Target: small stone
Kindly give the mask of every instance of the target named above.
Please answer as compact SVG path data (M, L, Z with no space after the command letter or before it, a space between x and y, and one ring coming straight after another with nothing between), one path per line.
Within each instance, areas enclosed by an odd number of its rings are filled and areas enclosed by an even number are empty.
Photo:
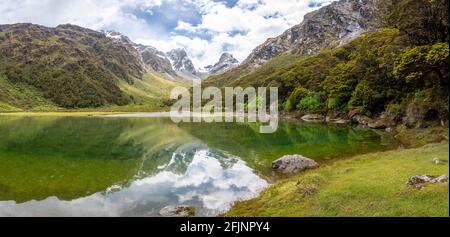
M170 206L164 207L164 208L160 210L159 214L163 217L190 217L195 216L195 208L190 206L184 205L172 205Z
M301 119L307 122L321 122L325 121L325 116L324 116L320 114L310 114L303 116Z
M441 160L438 158L434 158L433 161L434 164L439 165L448 165L448 161L442 160Z
M326 117L326 122L336 124L347 124L351 123L351 121L346 119L340 118L331 119L330 117Z

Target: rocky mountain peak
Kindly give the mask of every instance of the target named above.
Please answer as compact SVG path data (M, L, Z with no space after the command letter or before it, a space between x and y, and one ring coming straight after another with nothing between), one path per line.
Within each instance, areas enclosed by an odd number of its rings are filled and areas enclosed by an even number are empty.
M221 62L229 62L234 63L238 63L240 62L236 59L234 57L232 54L226 52L222 54L219 60L219 64Z
M220 74L239 65L239 61L238 60L234 58L232 54L226 52L222 54L219 60L216 64L207 66L205 67L204 71L208 72L210 74Z
M122 43L128 44L134 46L135 46L134 42L133 42L126 36L125 36L118 32L114 31L102 31L103 34L109 38L113 39Z
M150 46L140 45L141 44L135 46L141 55L143 61L146 65L150 65L156 72L166 73L172 76L176 76L177 75L175 71L172 66L171 62L164 52L160 51L154 47Z
M171 62L174 69L176 71L187 73L194 75L199 74L190 58L188 56L185 50L181 48L177 49L175 49L170 51L166 53L167 56Z
M151 67L154 71L162 73L167 75L171 78L178 76L187 79L198 79L205 78L211 74L219 74L227 70L237 66L239 62L229 53L223 53L217 63L202 69L197 70L184 48L174 49L165 53L152 46L137 44L133 42L127 37L118 32L112 31L101 31L105 36L114 40L115 42L120 43L131 51L136 51L142 63L148 67Z
M378 27L375 20L375 16L377 0L339 0L310 13L306 14L303 22L287 30L281 35L277 37L268 39L266 42L256 48L244 62L253 66L257 66L279 55L287 52L294 51L300 54L309 55L315 54L324 49L331 48L344 44L365 32L373 30Z

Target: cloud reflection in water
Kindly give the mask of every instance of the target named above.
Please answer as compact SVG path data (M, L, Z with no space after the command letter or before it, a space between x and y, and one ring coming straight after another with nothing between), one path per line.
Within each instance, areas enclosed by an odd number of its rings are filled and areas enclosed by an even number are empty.
M53 196L41 201L31 201L21 204L17 204L13 201L0 201L0 216L157 216L160 209L168 205L177 204L195 205L200 216L213 216L230 209L232 202L252 198L267 187L268 183L255 174L243 161L234 157L224 157L223 154L218 155L206 149L195 151L192 160L187 166L186 171L182 174L170 171L169 167L161 167L161 171L154 176L141 178L134 181L127 187L122 188L114 187L103 193L97 193L90 196L70 201L62 201ZM181 156L174 153L170 165L174 159Z

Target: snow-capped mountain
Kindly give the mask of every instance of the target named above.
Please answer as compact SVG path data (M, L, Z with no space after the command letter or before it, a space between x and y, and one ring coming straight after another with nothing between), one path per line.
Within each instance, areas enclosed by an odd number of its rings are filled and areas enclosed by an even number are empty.
M106 36L113 39L117 42L122 43L128 50L133 52L146 67L152 69L157 72L165 74L172 78L177 76L186 79L203 79L211 75L217 75L237 66L240 63L230 53L224 53L216 64L205 67L206 68L197 69L185 50L182 48L174 49L165 53L154 47L135 43L125 36L120 33L113 31L102 31Z
M127 36L121 34L121 33L115 31L111 31L110 30L106 31L100 31L106 36L110 38L115 40L124 44L128 44L134 46L135 46L135 43L130 40Z
M211 75L221 74L222 73L238 66L239 65L239 61L233 57L233 55L229 53L223 53L220 58L218 62L216 64L207 66L201 71L203 71Z
M181 48L177 49L175 49L168 52L166 54L169 59L170 60L175 71L184 73L188 73L193 75L197 75L199 73L198 72L194 65L192 61L188 56L185 50Z
M156 72L166 73L172 76L176 76L177 74L173 67L171 62L164 52L157 50L155 47L142 45L137 45L137 49L141 55L143 61L146 65L150 65Z

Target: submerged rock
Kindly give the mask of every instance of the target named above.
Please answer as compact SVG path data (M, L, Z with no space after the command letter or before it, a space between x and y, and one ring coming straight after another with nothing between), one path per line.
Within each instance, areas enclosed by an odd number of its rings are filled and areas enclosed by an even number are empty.
M320 114L308 114L304 116L301 119L307 122L321 122L325 121L325 116L324 116Z
M172 205L170 206L164 207L164 208L160 210L159 214L164 217L190 217L195 216L195 208L190 206L184 205Z
M384 129L395 126L396 123L393 120L389 118L380 118L373 122L368 124L369 127L373 129Z
M288 156L284 156L277 160L272 163L272 166L273 170L286 174L294 173L303 171L309 168L314 168L318 166L318 163L311 159L304 157L300 155L286 155Z
M448 182L449 178L449 176L447 175L443 175L436 177L437 176L423 175L417 175L412 177L408 180L407 184L409 187L413 187L417 188L422 189L424 184L431 183L443 183Z
M343 118L338 118L332 119L328 117L327 116L326 120L328 123L341 124L347 124L351 123L351 121Z

